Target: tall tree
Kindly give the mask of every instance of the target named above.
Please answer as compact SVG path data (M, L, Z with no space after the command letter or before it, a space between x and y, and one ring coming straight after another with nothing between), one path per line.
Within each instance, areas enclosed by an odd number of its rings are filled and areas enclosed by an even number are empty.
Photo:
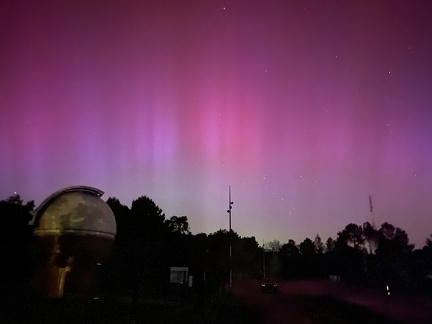
M365 222L362 227L363 243L364 247L368 254L374 254L378 246L379 242L379 234L377 230L369 222Z
M333 251L335 247L335 240L330 237L329 237L326 242L326 252L328 253Z
M317 234L314 240L314 242L315 250L317 254L323 254L325 250L325 246L321 239L321 237Z
M281 261L282 275L287 279L298 278L301 272L300 265L300 255L299 248L296 244L294 240L289 239L287 244L283 244L279 252L279 257Z
M415 245L409 244L408 234L403 230L386 222L381 225L379 232L379 244L376 250L376 271L381 282L385 282L395 288L404 289L412 284L409 272L409 267L407 261L408 256L412 251Z
M139 240L143 240L148 243L158 239L161 239L167 231L167 226L165 222L165 215L162 210L159 206L157 206L153 200L146 196L142 196L132 201L131 210L131 220L135 230L135 234L137 235Z
M223 287L227 281L229 277L229 267L230 263L229 250L230 244L235 244L234 242L239 238L238 234L232 231L231 233L226 230L219 230L216 232L208 235L208 241L209 267L211 270L211 275L214 281L218 287ZM233 253L233 260L235 256Z
M304 256L311 257L315 255L316 253L315 245L313 241L311 239L307 238L302 242L300 243L299 247L300 253Z
M133 286L135 283L136 273L132 271L135 270L135 261L136 257L135 253L136 249L136 241L133 235L131 235L133 231L133 225L131 222L131 213L129 208L121 203L117 197L109 197L106 202L112 210L115 217L117 230L112 253L112 261L107 270L106 280L104 285L114 289L120 289L123 287Z
M290 239L289 238L288 242L281 247L281 254L285 255L290 258L296 257L299 256L299 248L296 244L294 240Z
M400 228L386 222L381 225L379 232L379 245L377 249L377 254L391 256L399 256L411 252L415 246L413 244L409 244L409 240L406 232Z
M249 278L257 276L260 270L261 266L261 256L258 252L258 243L254 237L242 237L235 242L233 253L234 259L233 258L234 273L236 277L245 277Z
M126 223L130 217L130 210L127 206L122 204L117 197L109 197L106 202L112 210L114 214L116 221L117 227L122 226L122 224Z
M299 248L301 255L300 262L302 270L301 274L303 278L316 278L321 276L321 265L322 253L318 253L317 248L315 242L320 243L317 245L322 245L319 239L314 241L308 238L307 237L304 241L299 244Z
M361 282L365 278L364 255L364 240L362 227L356 224L349 223L342 231L338 232L338 236L335 243L335 247L331 257L333 264L331 269L341 276L342 280L357 282Z

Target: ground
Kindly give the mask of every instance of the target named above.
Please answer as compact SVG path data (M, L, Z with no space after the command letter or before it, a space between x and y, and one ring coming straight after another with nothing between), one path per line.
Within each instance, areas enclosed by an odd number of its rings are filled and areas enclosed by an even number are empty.
M256 309L261 309L264 315L263 323L283 323L287 322L296 323L431 323L432 313L432 300L422 298L387 294L386 288L378 289L363 288L329 281L302 281L280 282L278 293L274 295L262 294L257 283L253 281L239 281L233 288L233 294L246 304Z
M282 323L319 324L366 323L431 323L432 313L432 300L403 296L387 295L386 289L366 289L328 281L304 281L280 282L278 294L262 294L258 281L249 280L247 281L235 281L232 289L227 287L223 295L205 295L191 294L185 298L174 300L143 300L135 306L130 299L122 299L115 296L108 299L92 300L67 299L59 300L26 297L16 298L3 298L1 302L0 323L103 323L202 323L211 324L220 323L271 324Z

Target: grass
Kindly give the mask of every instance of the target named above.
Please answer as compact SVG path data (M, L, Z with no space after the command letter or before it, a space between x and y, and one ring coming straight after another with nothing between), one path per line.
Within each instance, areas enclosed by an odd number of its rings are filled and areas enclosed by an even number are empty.
M209 324L224 323L260 323L258 313L239 302L230 296L214 296L203 298L195 298L186 302L179 302L175 303L169 302L144 302L137 305L130 303L113 300L75 300L31 299L3 300L0 312L0 323L45 323L49 324L96 323L127 323L167 323L205 323Z
M20 324L36 323L59 324L86 323L104 324L155 323L167 324L174 323L201 323L212 324L227 323L252 324L265 323L266 314L261 310L253 308L244 304L229 294L208 296L197 295L181 300L148 300L135 305L128 301L116 299L87 300L75 299L65 299L59 300L44 298L10 298L1 300L0 323L15 323ZM309 323L331 324L396 323L374 313L363 307L327 297L297 296L286 299L282 296L267 296L276 303L273 308L278 311L283 310L287 307L294 307L300 316L309 319ZM285 318L282 323L292 322Z

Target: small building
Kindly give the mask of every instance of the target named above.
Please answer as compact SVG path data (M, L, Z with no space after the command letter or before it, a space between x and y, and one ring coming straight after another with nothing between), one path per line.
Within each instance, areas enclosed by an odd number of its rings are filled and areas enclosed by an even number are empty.
M173 284L181 285L185 286L192 287L193 283L193 277L189 275L189 268L187 267L171 267L170 270L170 283Z

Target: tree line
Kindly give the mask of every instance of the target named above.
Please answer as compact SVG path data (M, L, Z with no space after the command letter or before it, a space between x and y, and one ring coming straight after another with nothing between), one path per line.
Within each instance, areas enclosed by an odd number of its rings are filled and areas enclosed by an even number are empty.
M298 244L290 239L283 244L276 240L259 245L254 237L242 237L233 231L221 230L208 234L204 233L192 234L186 215L166 217L161 208L150 197L142 196L132 201L130 208L113 196L106 201L116 218L117 232L110 260L100 272L100 285L106 293L128 295L136 299L167 294L173 286L169 284L170 267L188 267L193 279L194 290L218 293L224 289L228 281L230 268L232 268L234 280L269 276L287 279L315 279L328 278L365 285L378 286L391 285L395 290L425 293L430 291L429 276L432 272L432 235L426 240L423 248L415 250L404 230L386 222L378 228L367 222L362 225L350 224L337 233L337 237L323 241L318 234L313 239L307 238ZM24 203L18 194L0 201L0 224L2 231L0 238L0 257L2 261L1 284L7 291L24 289L32 270L32 241L33 227L30 223L35 206L33 201ZM229 256L230 244L232 248L232 260Z

